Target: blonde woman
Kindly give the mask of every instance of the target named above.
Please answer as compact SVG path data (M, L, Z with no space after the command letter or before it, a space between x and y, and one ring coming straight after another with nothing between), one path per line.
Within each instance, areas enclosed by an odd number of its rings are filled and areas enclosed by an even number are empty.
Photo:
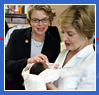
M50 90L95 90L95 52L93 48L93 44L89 43L89 41L92 37L95 31L95 11L92 5L73 5L71 6L70 6L60 15L59 20L59 24L61 28L63 36L63 39L67 49L60 53L56 61L57 64L57 62L61 64L62 68L62 70L60 76L58 80L53 83L55 84L49 83L47 84L47 88Z

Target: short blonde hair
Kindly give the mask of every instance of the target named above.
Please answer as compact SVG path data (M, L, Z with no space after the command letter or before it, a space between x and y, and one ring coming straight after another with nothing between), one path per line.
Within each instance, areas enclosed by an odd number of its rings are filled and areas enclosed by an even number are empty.
M50 6L51 5L30 5L27 10L27 21L30 25L31 15L33 10L44 10L45 12L49 17L50 24L51 22L52 24L53 16L52 10Z
M61 14L59 17L59 18L58 22L60 26L66 26L71 25L75 27L79 33L85 36L86 37L88 37L88 39L92 39L91 38L95 32L95 14L94 5L72 5L70 6L62 13Z

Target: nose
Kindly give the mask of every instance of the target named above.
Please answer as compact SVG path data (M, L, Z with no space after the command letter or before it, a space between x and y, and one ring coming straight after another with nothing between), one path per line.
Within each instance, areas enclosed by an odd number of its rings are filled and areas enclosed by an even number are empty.
M43 25L43 23L44 22L40 21L39 20L38 25Z
M64 33L62 37L63 39L63 41L68 41L68 37L66 33Z

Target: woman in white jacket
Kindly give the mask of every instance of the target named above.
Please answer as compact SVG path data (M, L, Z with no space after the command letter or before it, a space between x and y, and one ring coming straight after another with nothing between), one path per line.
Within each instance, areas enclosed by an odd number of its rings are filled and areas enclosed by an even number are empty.
M52 90L95 90L95 52L93 48L93 44L90 44L89 41L92 37L95 31L95 11L92 5L71 5L60 15L59 20L59 24L61 28L63 36L63 40L66 46L67 50L62 51L58 57L56 61L56 63L60 63L62 67L62 70L59 79L53 83L47 83L47 89Z

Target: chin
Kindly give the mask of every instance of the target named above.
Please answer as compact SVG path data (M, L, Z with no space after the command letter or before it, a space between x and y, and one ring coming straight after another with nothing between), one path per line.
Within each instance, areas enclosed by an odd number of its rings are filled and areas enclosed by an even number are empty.
M70 47L66 47L67 50L74 50Z

